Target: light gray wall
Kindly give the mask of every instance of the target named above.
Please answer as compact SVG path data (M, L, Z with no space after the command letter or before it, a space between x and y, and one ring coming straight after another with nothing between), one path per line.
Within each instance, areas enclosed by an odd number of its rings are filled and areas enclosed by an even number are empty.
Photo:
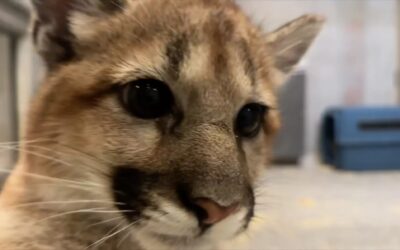
M17 106L19 125L19 135L23 136L26 120L26 114L29 109L31 98L36 88L40 82L44 74L44 69L43 64L32 45L30 30L29 25L30 0L0 0L0 8L2 9L0 12L0 27L8 27L3 29L3 33L14 36L15 58L16 67L14 68L15 72L15 83L18 100Z
M21 5L21 1L17 0L0 0L0 31L11 34L16 35L26 32L26 25L29 19L28 10L25 5ZM22 1L28 1L24 0Z
M236 0L256 22L261 22L265 30L271 30L292 19L306 13L316 13L324 15L327 19L325 27L313 46L302 62L300 67L307 71L308 77L308 87L306 96L306 150L311 155L316 152L319 126L322 113L330 106L341 105L390 105L396 103L396 91L395 82L397 30L400 26L396 26L397 13L396 8L396 0L346 0L342 1L328 0Z
M17 105L18 113L20 134L23 139L26 124L27 112L29 111L31 100L34 93L38 86L41 82L44 77L45 71L44 66L42 61L37 54L32 43L30 34L26 34L19 39L16 45L17 47L17 66L18 64L16 75L17 88L18 100L18 107Z
M398 54L397 59L397 98L398 96L397 101L399 105L400 103L400 0L397 0L397 32L398 37L397 42L397 50Z
M0 117L0 143L8 142L16 140L15 128L16 128L15 120L15 116L13 107L12 88L12 77L10 72L12 56L11 51L11 39L4 34L0 33ZM14 152L5 148L3 144L0 147L0 169L9 169L12 167L15 155ZM0 186L5 176L4 173L0 173Z
M17 1L19 0L1 0L0 3L0 117L0 169L10 169L14 165L16 158L16 152L7 148L10 146L9 142L18 140L18 111L21 105L27 106L24 95L19 96L17 104L16 96L19 89L26 88L25 92L30 90L35 77L26 65L37 66L36 62L30 59L33 52L31 48L25 49L22 42L26 40L29 20L29 11L27 7L23 2L27 3L27 0ZM5 176L4 173L0 173L0 188ZM24 76L26 80L23 80Z

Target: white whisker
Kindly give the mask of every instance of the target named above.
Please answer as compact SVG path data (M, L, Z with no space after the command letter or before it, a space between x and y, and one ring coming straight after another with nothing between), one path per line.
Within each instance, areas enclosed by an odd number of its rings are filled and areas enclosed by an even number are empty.
M118 8L118 9L123 10L125 9L123 7L122 4L115 0L111 0L111 4Z
M143 1L138 1L138 3L142 8L144 13L146 13L147 17L150 18L151 18L151 15L148 9L149 8L145 8L147 7L143 4Z
M76 154L79 153L81 157L82 156L88 156L91 158L96 160L97 161L101 161L101 160L95 157L82 152L77 150L73 150L72 154L68 154L64 152L61 152L59 151L55 153L59 156L57 159L60 159L66 162L64 159L68 157L71 157L75 159L79 159L79 155ZM89 168L87 169L90 170L95 170L99 172L101 171L96 167L91 165L88 165L86 162L84 165L82 161L80 161L77 165L85 167ZM49 152L54 152L54 150L46 147L34 145L29 145L30 148L34 148L42 150ZM66 147L60 144L56 144L60 146L61 146L65 148ZM66 148L71 150L73 149L70 148Z
M82 213L86 213L103 214L124 213L122 212L134 212L131 210L99 210L102 209L108 209L104 207L100 207L98 208L85 209L70 211L49 216L37 221L36 223L40 223L48 220L58 218L64 216Z
M81 182L65 179L53 177L46 176L38 174L22 172L17 172L17 174L20 174L25 176L39 179L54 182L59 182L65 184L79 185L77 186L80 187L84 187L88 188L93 187L105 187L98 184L91 183ZM13 172L13 170L8 170L0 169L0 173L9 174Z
M118 230L118 229L124 222L125 221L121 221L121 222L112 228L106 233L105 232L105 236L101 237L100 240L98 240L92 244L87 247L89 247L93 246L97 244L98 244L98 246L105 242L104 240L103 242L104 239L110 235L116 230Z
M129 231L121 238L117 244L117 249L119 249L121 245L122 245L124 241L128 239L131 234L131 231L127 230Z
M103 220L103 221L91 224L89 226L85 227L85 231L86 230L94 226L95 226L108 223L109 222L110 222L121 219L124 217L122 216L117 216L119 217L115 217L107 220Z
M17 208L33 206L48 205L54 205L73 204L83 204L98 203L105 204L118 205L122 205L125 203L117 203L112 201L96 200L74 200L70 201L52 201L40 202L36 202L24 203L9 207L12 208Z
M46 159L55 162L60 163L69 167L73 167L73 165L71 164L56 158L52 157L42 154L36 152L31 150L23 149L17 146L13 147L9 146L0 146L7 149L21 152L29 154L40 157L44 159Z
M5 145L7 146L12 145L28 144L39 143L37 142L42 142L53 141L49 139L35 139L33 140L22 140L14 141L0 142L0 146Z
M107 236L95 242L87 247L86 249L88 249L92 247L97 245L98 244L106 241L111 238L128 229L132 226L138 222L139 221L134 221L136 222L133 222L124 227L110 235Z

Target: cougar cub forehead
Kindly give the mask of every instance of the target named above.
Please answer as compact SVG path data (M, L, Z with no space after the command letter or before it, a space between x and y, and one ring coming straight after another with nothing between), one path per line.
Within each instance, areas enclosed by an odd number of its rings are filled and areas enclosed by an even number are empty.
M191 102L199 105L191 105L217 111L232 111L249 101L262 101L271 106L275 105L272 91L274 82L270 60L265 43L257 29L252 26L242 12L231 1L128 1L121 9L101 19L77 12L72 15L72 28L77 40L75 52L81 58L81 62L64 74L76 75L78 71L84 74L95 71L101 73L95 74L93 84L122 84L138 78L156 78L168 84L180 98L181 105L185 107ZM88 91L94 91L91 87Z
M274 87L275 81L271 55L259 30L252 25L244 14L230 1L153 1L129 1L101 17L91 15L77 11L72 12L70 16L71 30L75 38L71 54L72 58L68 63L55 67L52 80L53 84L46 86L48 95L57 95L62 92L63 98L57 98L50 109L54 109L54 115L63 120L66 113L72 110L79 110L85 114L84 122L93 129L108 120L105 126L110 130L114 129L114 141L124 142L128 149L135 147L145 131L153 141L142 141L146 145L153 144L160 137L159 132L174 126L180 134L191 133L193 127L204 123L215 124L233 133L236 115L246 103L258 103L271 108L266 115L266 126L272 131L276 128L278 121L276 110ZM155 79L168 86L173 95L175 108L175 116L159 120L154 130L152 121L143 121L135 119L130 131L131 137L119 134L117 129L126 132L123 121L131 121L132 117L127 117L116 98L116 89L139 79ZM94 106L90 106L89 97L98 103ZM94 117L90 111L97 107L97 113ZM147 127L134 128L145 123ZM117 112L122 118L116 118ZM96 139L101 141L101 135ZM180 126L175 126L181 121ZM102 121L96 121L101 117Z

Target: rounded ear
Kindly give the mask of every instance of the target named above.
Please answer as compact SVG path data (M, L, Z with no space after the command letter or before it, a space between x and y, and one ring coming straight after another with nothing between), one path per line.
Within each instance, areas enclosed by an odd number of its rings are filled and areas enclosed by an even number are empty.
M304 15L288 23L267 35L267 43L273 56L276 68L280 71L281 74L285 76L289 74L307 51L310 46L320 31L325 21L325 18L315 15Z
M73 13L81 13L90 16L100 16L118 10L122 9L124 0L31 0L34 8L33 19L33 36L34 42L39 52L47 64L50 70L54 68L61 63L71 60L75 56L74 45L74 35L71 29L71 18Z

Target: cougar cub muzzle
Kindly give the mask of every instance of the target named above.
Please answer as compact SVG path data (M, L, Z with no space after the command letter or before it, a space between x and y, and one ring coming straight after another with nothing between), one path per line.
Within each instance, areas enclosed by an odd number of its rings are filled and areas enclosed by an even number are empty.
M243 227L246 227L253 214L254 204L254 198L252 189L241 181L234 178L225 178L220 176L220 180L194 172L191 179L181 178L187 174L176 172L166 174L146 173L133 168L132 166L126 166L124 167L118 167L113 178L113 188L114 198L120 210L124 212L125 216L130 220L134 221L139 219L145 217L144 211L148 208L157 209L157 203L153 198L151 193L159 195L167 199L178 207L186 211L196 218L200 228L205 229L214 225L235 214L241 209L245 209L247 214L243 221Z
M168 170L164 172L162 166L151 169L160 169L160 171L145 172L141 166L132 166L118 167L114 175L114 194L117 204L125 204L118 207L123 211L136 211L125 215L133 219L143 217L143 211L149 207L156 208L157 204L151 194L155 194L164 198L197 219L200 228L206 229L243 210L247 211L243 223L243 228L247 225L253 213L254 201L253 192L246 174L248 170L239 149L239 143L236 139L234 134L215 125L203 124L191 129L187 136L181 137L174 142L176 147L180 147L180 152L172 152L165 154L171 159L165 159L162 164L169 164ZM174 156L179 155L174 160Z

